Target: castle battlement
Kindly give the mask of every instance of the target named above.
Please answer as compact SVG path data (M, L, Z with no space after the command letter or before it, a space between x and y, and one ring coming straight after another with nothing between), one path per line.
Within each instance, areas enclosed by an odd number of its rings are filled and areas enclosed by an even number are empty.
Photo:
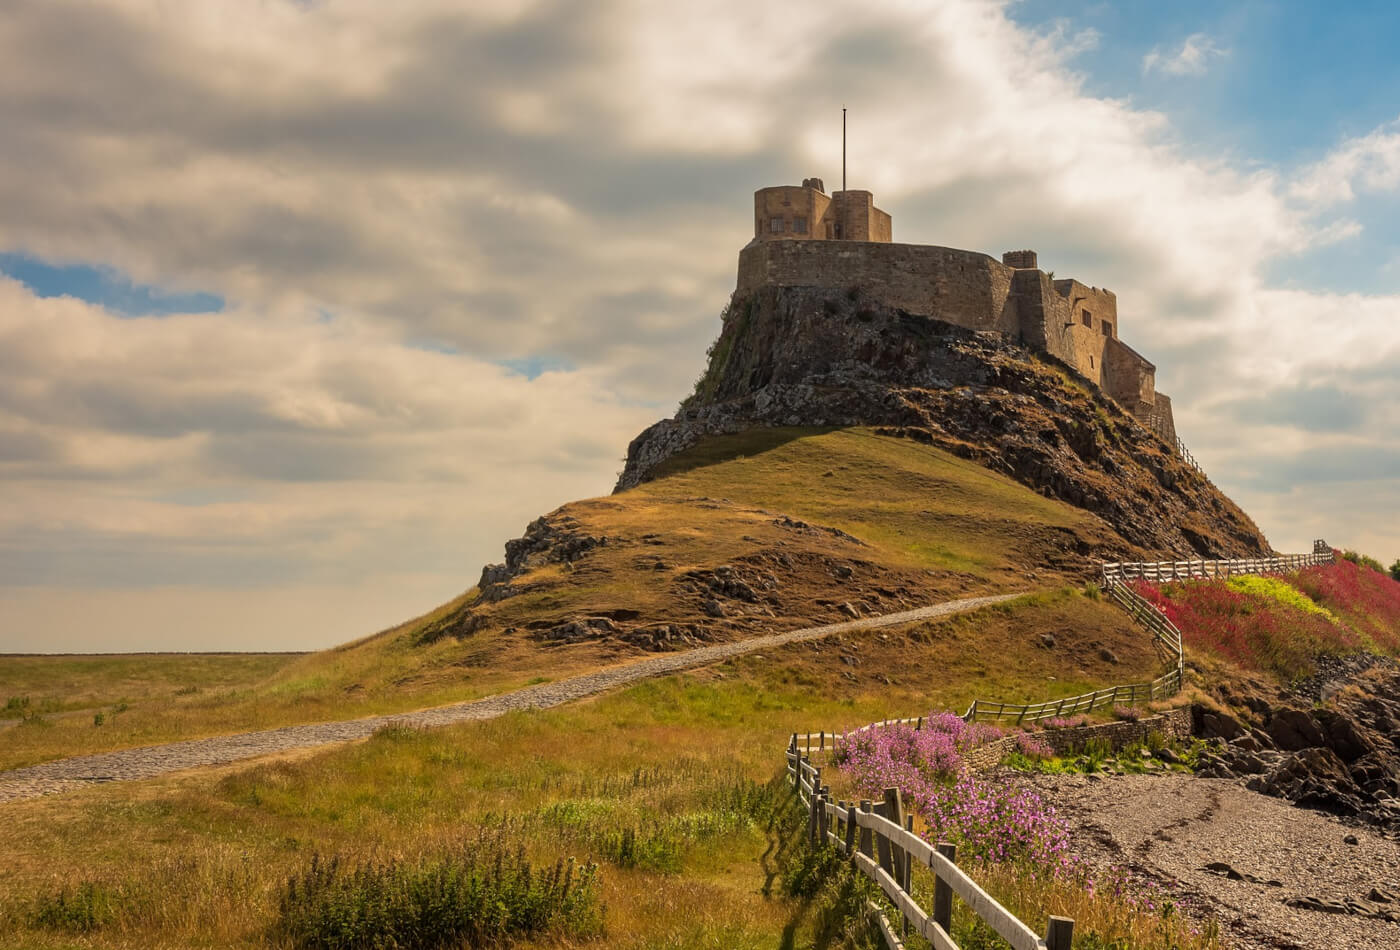
M740 252L736 294L747 294L763 286L825 288L844 292L853 286L889 306L975 330L996 332L1062 360L1175 446L1170 398L1155 391L1155 366L1120 340L1117 298L1111 291L1068 279L1055 280L1039 268L1035 250L1007 251L1000 261L987 254L945 247L892 243L890 216L875 207L869 191L839 191L828 198L819 179L806 179L801 186L781 186L755 191L755 238Z

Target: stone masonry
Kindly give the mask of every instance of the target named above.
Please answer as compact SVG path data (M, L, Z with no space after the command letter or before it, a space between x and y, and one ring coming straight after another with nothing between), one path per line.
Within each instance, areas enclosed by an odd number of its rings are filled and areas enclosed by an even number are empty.
M1058 358L1100 389L1173 446L1177 444L1170 398L1155 391L1155 366L1119 339L1117 298L1111 291L1068 279L1056 280L1039 268L1037 254L1031 250L1008 251L1001 262L983 253L944 247L891 243L890 216L874 207L869 191L844 191L825 196L820 179L806 179L802 185L765 188L755 193L755 238L740 252L736 296L747 296L761 287L813 287L842 290L856 288L891 307L979 331L992 331Z

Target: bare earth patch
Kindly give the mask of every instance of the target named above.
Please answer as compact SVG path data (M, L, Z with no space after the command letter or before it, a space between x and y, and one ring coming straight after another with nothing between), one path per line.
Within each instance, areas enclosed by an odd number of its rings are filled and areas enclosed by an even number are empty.
M1321 912L1288 906L1286 900L1310 897L1334 902L1365 901L1373 891L1400 893L1400 844L1366 828L1353 828L1332 817L1251 792L1232 781L1174 774L1090 777L1081 775L1024 776L1020 779L1038 788L1072 824L1080 852L1093 863L1124 865L1165 883L1178 882L1176 892L1186 904L1219 919L1224 945L1241 950L1284 950L1324 947L1353 950L1400 947L1400 924L1352 915ZM1229 865L1241 879L1205 869L1212 862Z

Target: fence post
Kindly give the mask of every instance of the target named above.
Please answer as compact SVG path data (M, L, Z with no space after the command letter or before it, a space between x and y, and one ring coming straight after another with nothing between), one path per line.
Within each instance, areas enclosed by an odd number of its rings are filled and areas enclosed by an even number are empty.
M848 858L852 858L855 852L856 832L856 823L854 819L855 803L851 802L842 805L845 822L844 836L845 848L845 854Z
M904 865L904 849L896 845L886 837L877 838L880 865L898 882ZM884 817L901 828L904 824L904 815L900 792L896 786L883 789Z
M1046 939L1047 950L1071 950L1074 922L1071 918L1050 916Z
M809 842L814 845L818 844L819 824L820 794L814 780L813 790L809 805L808 828Z
M940 876L936 876L933 907L933 920L946 932L951 932L952 924L952 904L953 892L950 885ZM956 845L946 842L937 842L936 851L950 862L955 864L957 857Z
M907 893L912 893L912 854L905 850L903 864L899 880L901 888ZM903 921L903 935L907 940L910 930L910 922L907 916L901 914ZM913 833L913 815L907 815L904 820L904 826L906 831Z
M873 832L871 828L861 826L859 830L859 852L869 857L874 857L873 850ZM860 800L860 812L867 814L873 814L873 804L871 800Z

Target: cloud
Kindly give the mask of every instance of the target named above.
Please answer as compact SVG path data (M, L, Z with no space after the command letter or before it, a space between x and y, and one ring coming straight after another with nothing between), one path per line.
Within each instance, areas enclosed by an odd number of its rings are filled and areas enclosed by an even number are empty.
M1219 46L1214 39L1204 33L1195 33L1186 38L1179 49L1165 53L1161 47L1155 48L1143 57L1142 68L1144 75L1155 73L1171 76L1200 76L1205 74L1213 61L1227 57L1230 51Z
M1045 266L1118 292L1124 339L1154 360L1193 450L1274 536L1290 536L1283 481L1254 478L1253 458L1267 449L1281 475L1345 438L1358 473L1400 440L1383 398L1394 298L1274 290L1261 279L1266 265L1356 233L1346 222L1320 223L1306 200L1309 178L1192 151L1161 114L1087 93L1072 61L1098 39L1060 24L1039 33L1017 27L1000 2L871 0L854 29L842 4L564 2L163 4L150 0L15 0L0 20L0 206L0 252L95 267L135 286L211 294L225 302L220 312L123 321L105 308L0 281L0 573L13 591L151 591L151 618L170 616L156 601L196 589L217 610L223 590L257 590L290 603L354 585L398 606L397 588L456 593L535 515L569 499L608 491L628 440L688 393L733 285L736 251L749 239L752 190L813 175L839 181L841 106L850 108L850 184L874 189L900 240L988 250L1036 247ZM1383 130L1318 180L1385 183ZM1187 75L1227 54L1198 35L1155 60L1149 71ZM46 601L26 593L25 623L0 621L0 649L24 647ZM1335 534L1370 532L1400 507L1337 517ZM1367 401L1358 419L1334 393ZM53 602L53 630L75 622Z
M1315 208L1326 208L1354 201L1360 193L1393 193L1400 189L1400 119L1383 125L1366 135L1350 139L1342 143L1321 160L1304 170L1290 188L1291 196Z

